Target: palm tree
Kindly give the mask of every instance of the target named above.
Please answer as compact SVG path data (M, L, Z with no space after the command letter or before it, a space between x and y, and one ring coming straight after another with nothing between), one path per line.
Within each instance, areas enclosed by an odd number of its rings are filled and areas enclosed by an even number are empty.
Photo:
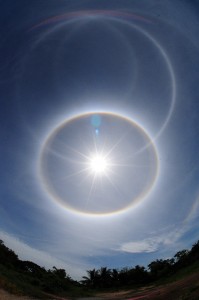
M119 279L119 273L117 269L112 269L111 276L112 281L112 285L117 287L117 285L118 287L120 282Z
M97 283L99 279L99 275L98 270L95 270L95 268L92 270L87 270L87 272L88 276L83 276L83 280L81 280L82 283L89 287L96 287Z
M99 279L100 287L109 287L111 284L111 270L109 269L106 268L108 267L101 267L101 269L99 271Z

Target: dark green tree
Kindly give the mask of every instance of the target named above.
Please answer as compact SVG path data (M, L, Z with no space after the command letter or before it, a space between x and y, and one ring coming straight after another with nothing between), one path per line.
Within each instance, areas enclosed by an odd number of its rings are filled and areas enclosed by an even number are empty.
M129 270L126 266L125 268L121 269L119 273L119 279L120 285L123 285L124 286L128 284L129 280Z
M60 279L65 279L67 276L66 271L63 269L58 269L54 266L53 265L53 270L51 272Z
M130 280L136 284L143 284L148 282L148 278L149 278L147 270L142 266L136 265L133 269L129 270L129 274Z
M185 249L180 251L179 251L174 255L175 261L176 259L176 264L179 265L185 265L187 263L187 259L189 254L189 251Z
M87 272L88 276L83 276L83 280L81 280L81 283L89 287L95 288L98 284L99 280L99 271L94 268L93 270L87 270Z
M1 239L0 241L0 264L10 267L15 267L19 264L19 260L17 255L16 255L14 251L5 246L3 241Z
M199 241L197 242L193 245L191 250L190 253L190 254L193 258L198 259L199 257Z
M113 286L118 287L120 283L119 278L119 273L117 269L112 269L111 276L112 287Z
M106 267L101 267L101 268L98 272L98 284L99 286L104 288L106 287L110 287L111 285L111 270Z
M155 280L160 278L164 276L170 275L172 271L173 267L173 260L168 259L164 260L160 259L161 260L152 261L148 266L148 267L150 271L150 275L152 280Z

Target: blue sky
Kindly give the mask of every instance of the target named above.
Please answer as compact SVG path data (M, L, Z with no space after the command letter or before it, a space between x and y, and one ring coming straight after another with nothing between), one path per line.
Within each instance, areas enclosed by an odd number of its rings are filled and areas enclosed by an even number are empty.
M88 269L103 267L120 268L138 264L147 266L154 259L171 257L180 249L188 248L198 240L199 192L198 182L199 166L198 75L199 56L198 51L199 6L196 1L164 1L94 0L82 1L53 0L15 1L0 1L1 26L0 45L0 127L1 143L0 150L1 160L0 177L0 238L24 260L28 259L48 268L55 266L63 268L74 278L80 279ZM100 158L100 169L105 162L104 170L93 168L93 156L96 162L96 153Z

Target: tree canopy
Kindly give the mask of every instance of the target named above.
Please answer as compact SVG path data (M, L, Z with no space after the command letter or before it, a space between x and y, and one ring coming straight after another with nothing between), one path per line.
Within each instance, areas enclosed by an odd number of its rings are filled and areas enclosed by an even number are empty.
M149 263L148 268L138 265L131 267L125 267L119 270L117 269L110 269L105 266L98 269L87 270L87 276L83 276L82 280L78 283L71 278L64 269L59 269L54 266L52 270L47 270L33 262L20 260L14 251L5 246L3 241L0 239L0 278L6 275L8 271L18 272L19 278L21 278L29 284L41 289L43 291L53 293L57 293L61 291L66 291L71 288L71 286L80 286L93 289L115 288L129 286L138 286L154 282L158 280L169 276L175 273L179 270L199 260L199 241L194 244L190 250L183 249L175 254L173 258L167 259L158 259Z

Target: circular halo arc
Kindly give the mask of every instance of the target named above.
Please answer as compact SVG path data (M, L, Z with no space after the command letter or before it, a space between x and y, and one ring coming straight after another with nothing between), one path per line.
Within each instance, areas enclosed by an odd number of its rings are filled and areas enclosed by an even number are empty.
M127 13L119 11L111 10L81 10L83 11L71 12L59 16L49 18L42 22L34 26L32 29L35 29L47 24L55 22L55 24L53 28L42 34L42 35L39 39L35 41L35 47L45 39L49 35L70 24L76 23L82 20L93 21L96 17L97 21L105 19L109 21L118 22L116 23L125 25L130 28L135 30L140 33L152 43L158 50L165 62L170 77L171 85L172 89L171 94L170 104L166 115L159 129L153 136L151 140L154 141L161 135L167 126L173 113L176 101L176 82L174 70L170 59L167 53L164 48L159 41L146 30L142 28L142 26L137 25L131 22L130 17L135 20L143 21L147 24L150 23L150 19L129 12ZM126 20L125 17L128 17L129 20ZM62 23L56 23L60 21Z
M92 217L98 217L115 216L122 213L126 212L136 206L149 196L155 185L159 174L159 168L160 168L159 164L158 153L156 148L154 142L146 130L139 124L127 116L116 113L104 111L96 111L90 112L90 111L71 116L55 126L55 127L46 137L42 145L39 157L38 164L38 171L41 184L42 188L46 192L48 197L55 203L60 205L63 208L69 212L83 216ZM58 196L51 186L48 181L45 177L45 173L43 169L43 161L45 154L46 147L48 148L50 142L52 138L56 136L56 135L62 128L66 126L70 123L80 119L84 117L84 118L92 116L94 114L99 114L103 115L122 119L124 122L128 122L131 126L136 128L141 134L147 138L147 144L151 145L155 161L155 169L153 177L150 182L150 184L139 195L136 199L132 199L132 201L118 210L116 210L100 213L93 212L83 211L76 209L70 205L67 205L63 200L63 199Z

